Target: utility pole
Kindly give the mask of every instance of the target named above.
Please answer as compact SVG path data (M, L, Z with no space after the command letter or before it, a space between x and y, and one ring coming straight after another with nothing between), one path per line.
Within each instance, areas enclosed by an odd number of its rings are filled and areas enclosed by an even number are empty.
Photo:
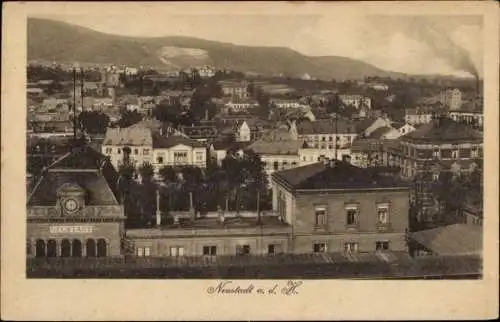
M76 71L76 66L73 66L73 139L75 143L77 134L76 129L77 126L76 111Z

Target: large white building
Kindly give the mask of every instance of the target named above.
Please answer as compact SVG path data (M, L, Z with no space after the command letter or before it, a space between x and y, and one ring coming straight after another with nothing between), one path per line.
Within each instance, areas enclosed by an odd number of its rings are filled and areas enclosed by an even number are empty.
M152 163L156 172L164 166L184 166L188 165L202 168L206 168L207 156L207 150L204 144L195 140L190 139L180 135L163 136L158 134L153 134L153 158Z
M291 124L290 131L296 139L305 141L308 146L316 150L318 156L323 156L330 159L342 159L342 156L346 154L350 154L349 149L357 134L354 124L351 123L344 119L321 119L314 122L309 122L305 121L301 122L297 125L293 121Z
M447 89L441 92L440 96L440 100L442 104L446 106L451 110L456 110L460 108L462 104L462 94L460 90L456 88L452 89Z
M174 135L166 136L147 128L139 127L131 127L127 128L109 128L106 133L102 146L102 153L110 157L111 162L117 170L122 165L124 156L123 149L127 147L130 149L130 160L137 170L141 165L148 163L153 165L156 173L161 167L168 165L173 166L181 166L188 165L205 168L206 167L207 155L207 150L204 144L180 135Z
M101 149L102 153L110 158L112 164L117 170L122 165L124 156L123 149L126 147L130 148L130 160L137 168L144 163L151 163L153 155L153 140L151 130L146 128L136 127L130 127L128 128L108 128L103 141Z

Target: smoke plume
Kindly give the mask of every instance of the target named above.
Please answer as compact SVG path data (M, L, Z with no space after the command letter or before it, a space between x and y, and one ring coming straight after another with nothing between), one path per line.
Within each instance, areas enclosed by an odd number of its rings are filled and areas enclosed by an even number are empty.
M477 79L479 79L479 75L477 69L472 61L470 52L466 49L457 44L444 32L439 30L431 24L420 20L414 19L412 22L412 27L411 34L419 40L427 44L434 53L441 58L446 60L450 65L452 67L458 70L468 72Z

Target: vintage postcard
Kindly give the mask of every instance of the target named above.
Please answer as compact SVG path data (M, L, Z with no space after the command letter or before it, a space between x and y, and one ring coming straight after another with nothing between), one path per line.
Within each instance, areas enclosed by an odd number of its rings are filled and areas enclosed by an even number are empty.
M417 319L496 318L498 309L498 6L495 2L316 2L34 3L8 3L3 9L2 86L2 318L22 320L348 319Z

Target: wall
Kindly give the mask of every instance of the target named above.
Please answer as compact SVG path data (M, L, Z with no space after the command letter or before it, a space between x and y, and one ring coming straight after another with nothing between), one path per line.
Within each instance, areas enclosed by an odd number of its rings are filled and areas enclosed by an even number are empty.
M82 242L82 246L84 246L87 238L97 239L102 238L106 239L108 246L108 256L117 256L121 255L121 249L120 244L123 234L123 221L118 222L81 222L51 223L43 222L45 223L28 222L27 227L27 239L31 240L32 254L33 256L35 253L35 245L36 239L44 239L46 243L48 239L55 239L59 246L62 239L78 239ZM80 233L69 233L53 233L49 230L51 226L75 226L92 227L92 232Z
M184 247L184 256L198 256L203 255L203 246L217 246L216 255L236 255L236 245L250 245L250 254L267 254L269 244L280 244L284 252L288 251L289 239L288 235L276 236L246 236L242 235L237 237L229 236L218 236L214 238L214 236L198 237L189 236L185 237L161 238L150 238L138 239L140 238L129 239L132 243L136 253L138 247L150 247L151 252L151 256L170 256L170 247Z
M133 146L129 145L131 151L130 158L131 162L135 163L136 166L140 166L144 163L153 163L153 151L152 146ZM118 145L102 145L101 149L101 153L105 155L110 157L112 165L117 169L118 169L123 160L123 148L126 146ZM149 154L144 154L144 149L149 150ZM138 149L138 154L135 154L135 149ZM107 152L108 149L112 149L110 153ZM118 153L118 149L120 149L120 153Z
M363 192L345 192L299 195L295 197L295 203L293 229L297 237L295 248L296 253L306 249L311 250L311 235L323 236L333 234L329 239L339 241L343 238L358 238L364 242L360 244L360 251L369 250L372 241L389 239L393 241L392 249L404 250L404 246L400 241L408 226L409 216L409 191L392 191L374 190ZM345 204L352 202L359 202L359 228L346 228L346 215ZM378 202L390 202L390 226L384 229L377 227L377 206ZM327 209L326 226L318 228L315 227L315 205L324 205ZM374 243L371 248L375 249Z

